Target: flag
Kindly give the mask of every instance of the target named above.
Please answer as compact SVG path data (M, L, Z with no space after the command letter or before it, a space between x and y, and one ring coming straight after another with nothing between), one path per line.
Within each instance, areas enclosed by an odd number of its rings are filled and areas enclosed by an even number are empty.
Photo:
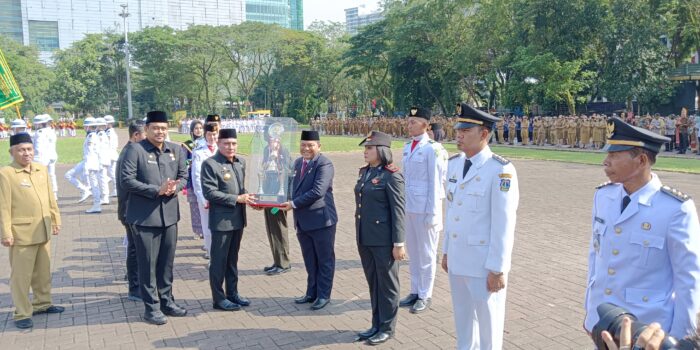
M0 51L0 110L13 106L24 101L24 99L14 78L7 62L1 50Z

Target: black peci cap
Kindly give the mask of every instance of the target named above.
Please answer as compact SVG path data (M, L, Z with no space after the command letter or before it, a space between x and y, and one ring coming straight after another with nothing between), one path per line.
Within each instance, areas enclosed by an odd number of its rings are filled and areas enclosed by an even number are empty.
M218 138L221 139L225 139L232 138L236 139L237 138L237 134L236 129L230 128L228 129L220 129L219 131Z
M385 133L378 131L373 130L358 146L382 146L391 147L392 137Z
M320 141L320 137L318 131L312 130L303 130L301 133L301 140L304 141Z
M146 122L146 124L157 122L155 123L166 123L168 122L168 118L166 113L162 111L151 111L147 113Z
M210 114L209 116L208 114L205 120L205 123L216 122L220 122L220 116L217 114Z
M410 109L408 117L415 117L422 118L429 121L431 117L431 111L428 109L420 107L415 107L415 106Z
M457 122L454 127L456 129L463 129L478 126L483 126L492 129L493 124L501 120L501 118L496 117L475 108L465 103L462 102L457 104L456 115L458 118Z
M619 118L609 118L607 126L607 140L604 150L610 152L625 151L637 147L643 148L658 154L663 144L671 141L670 138L654 133L649 130L633 126L625 122Z
M19 134L12 135L10 138L10 146L12 146L23 143L33 143L31 136L27 133L17 133Z
M216 132L218 129L218 125L208 124L206 126L205 124L204 131L207 132Z

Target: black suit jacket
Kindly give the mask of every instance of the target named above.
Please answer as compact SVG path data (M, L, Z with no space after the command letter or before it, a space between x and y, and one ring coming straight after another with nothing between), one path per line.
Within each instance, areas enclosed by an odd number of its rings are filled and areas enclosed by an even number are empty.
M245 182L245 162L243 159L236 157L233 162L229 162L220 152L216 152L216 154L203 162L201 170L201 185L204 198L209 202L209 226L212 231L230 231L243 229L247 225L245 204L236 203L237 196L247 192L244 186Z
M334 168L332 162L322 154L319 154L309 161L303 178L301 172L303 158L298 158L295 162L294 167L295 173L293 181L293 198L295 226L298 231L312 231L331 226L337 224L337 215L334 202L332 185L334 176Z
M355 214L357 243L366 246L392 246L396 243L403 243L405 238L405 203L404 180L403 175L393 168L394 172L384 168L371 168L367 166L360 169L358 181L355 187L356 210Z
M165 141L162 152L147 139L138 143L134 143L125 149L120 171L121 183L124 190L128 195L128 204L126 208L126 223L150 227L166 227L177 223L180 219L177 193L185 186L188 179L186 160L180 145ZM180 180L176 190L176 194L171 196L159 196L160 187L168 178L172 180Z
M117 171L115 175L116 188L117 194L117 216L121 223L126 225L126 211L128 200L128 192L125 191L122 185L121 171ZM116 169L121 169L124 157L126 150L133 142L129 141L120 154L116 163Z

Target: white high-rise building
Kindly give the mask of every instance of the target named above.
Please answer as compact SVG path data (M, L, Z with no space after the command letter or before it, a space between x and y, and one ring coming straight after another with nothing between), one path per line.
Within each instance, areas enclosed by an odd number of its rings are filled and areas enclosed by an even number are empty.
M362 5L363 6L345 9L346 29L349 34L354 35L363 27L372 23L378 22L384 18L383 11L379 9L370 6Z
M122 11L122 4L128 4L128 26L130 32L138 31L151 26L169 26L175 29L184 29L193 24L225 25L238 24L245 21L245 0L0 0L0 34L10 37L27 45L37 45L43 59L49 58L54 50L67 48L74 42L83 38L85 34L108 32L122 33L123 20L119 15Z

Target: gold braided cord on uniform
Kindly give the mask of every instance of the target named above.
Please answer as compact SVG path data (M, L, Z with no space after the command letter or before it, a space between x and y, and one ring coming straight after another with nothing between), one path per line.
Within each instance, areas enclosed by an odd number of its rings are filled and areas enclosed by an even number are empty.
M644 142L640 141L620 140L613 140L607 139L607 143L611 145L621 145L632 146L643 147L645 146Z
M483 121L467 118L458 118L458 122L470 123L474 124L483 125L484 123Z

